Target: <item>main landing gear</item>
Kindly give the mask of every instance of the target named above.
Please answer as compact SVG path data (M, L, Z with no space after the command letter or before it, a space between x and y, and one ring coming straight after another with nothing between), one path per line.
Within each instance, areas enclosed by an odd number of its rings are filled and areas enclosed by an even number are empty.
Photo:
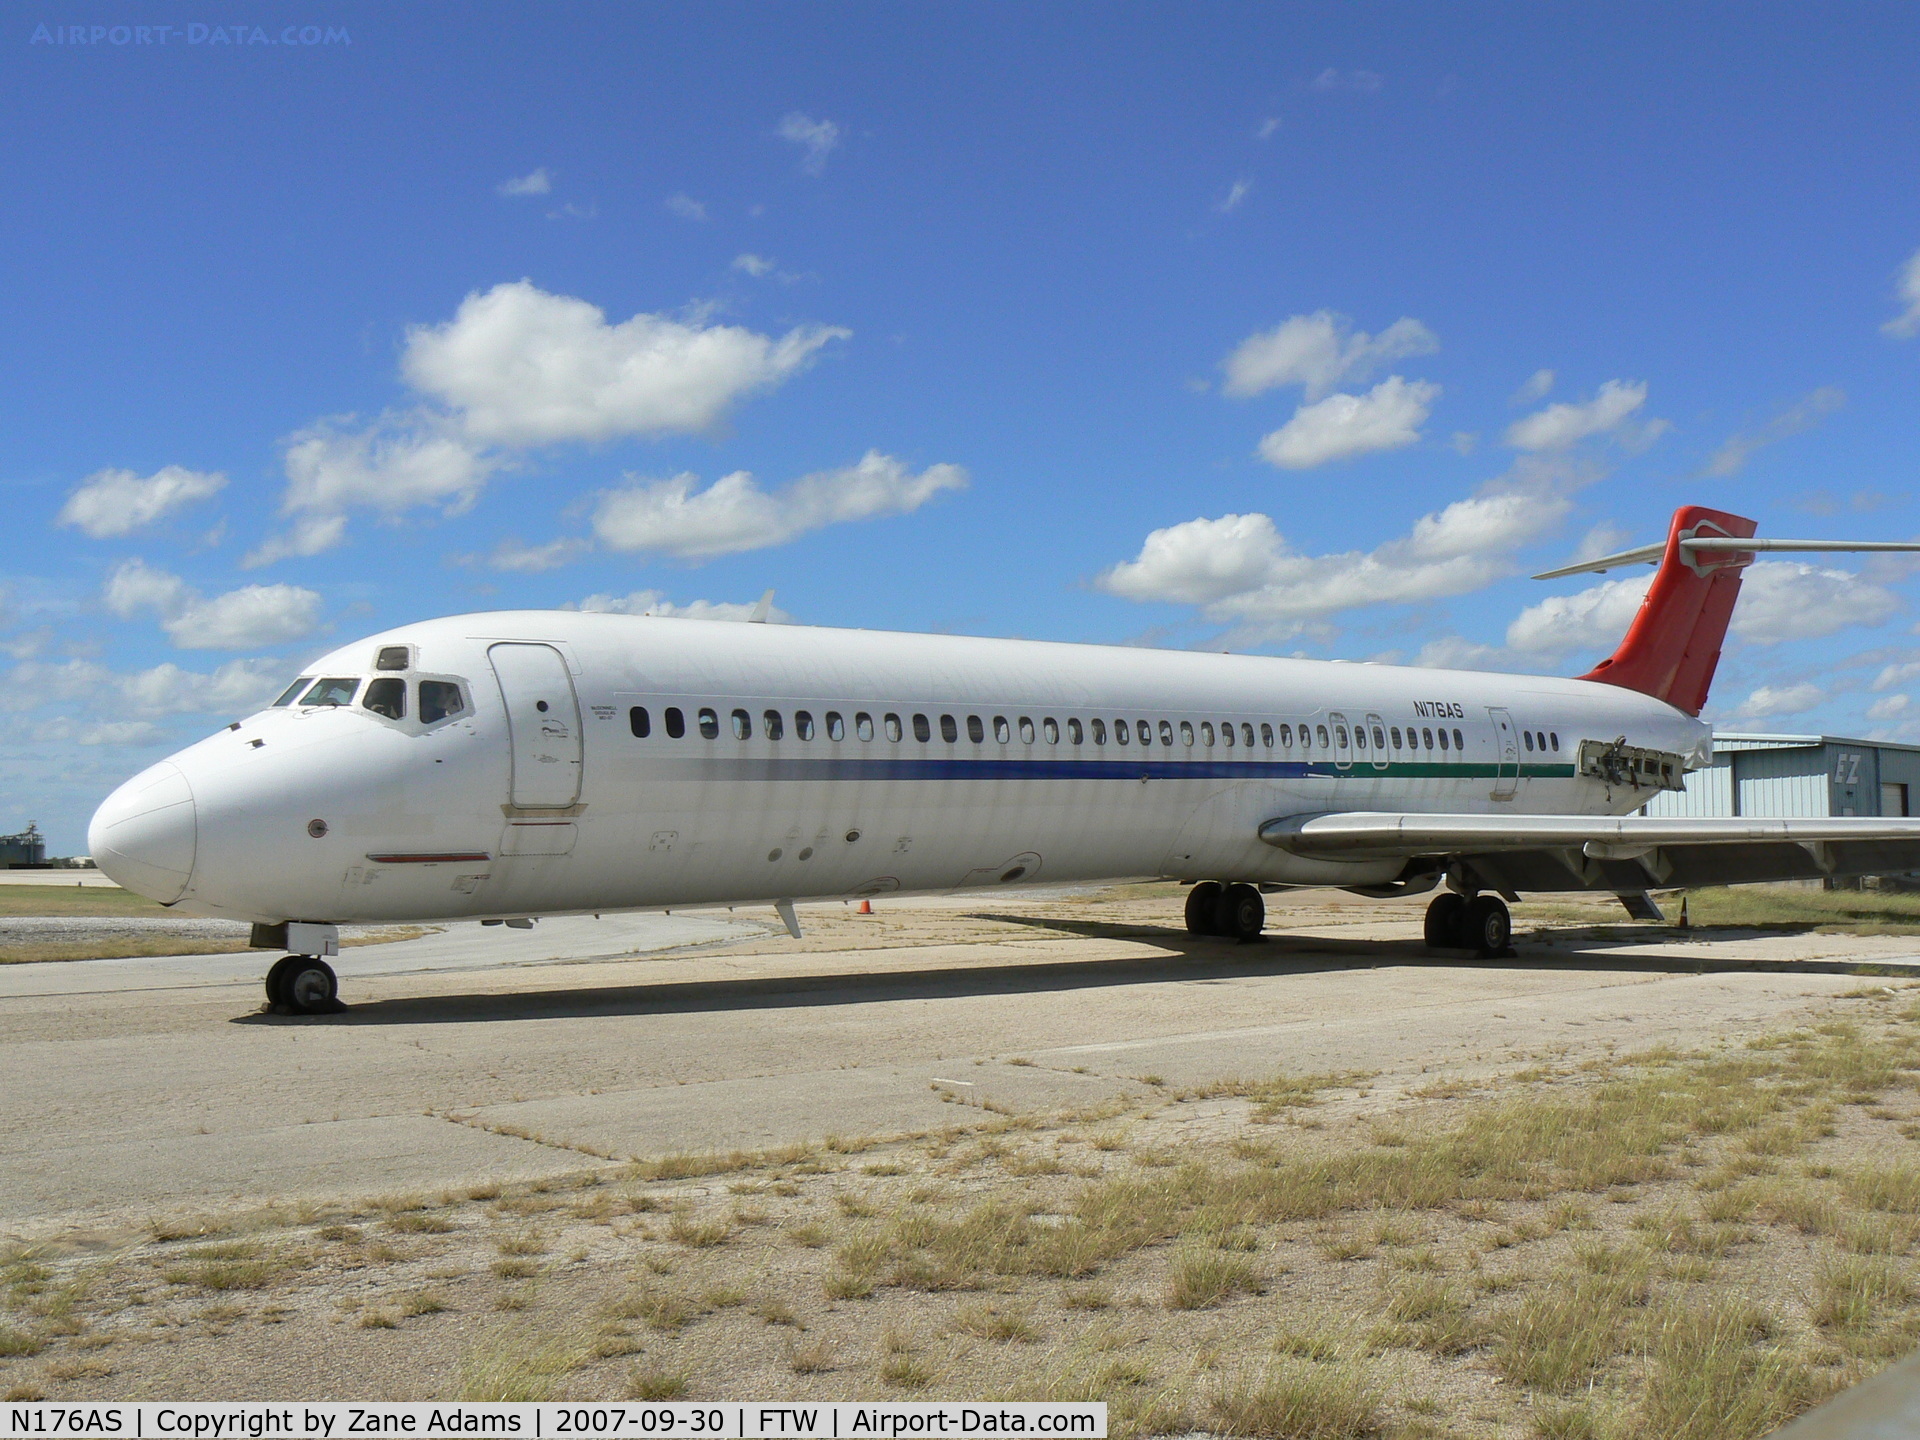
M272 965L265 979L266 997L272 1012L283 1015L307 1015L335 1013L343 1009L338 997L338 978L325 957L338 954L338 929L332 924L301 922L283 922L279 924L254 924L250 945L256 948L284 948L294 951Z
M1259 940L1264 926L1265 916L1264 901L1257 887L1244 883L1222 884L1210 881L1196 884L1190 890L1186 901L1185 918L1187 929L1194 935L1236 939L1244 943Z
M1441 893L1426 907L1424 927L1425 944L1432 949L1467 949L1475 951L1480 958L1493 958L1511 954L1511 915L1504 901L1497 895L1483 893L1470 898L1449 890Z

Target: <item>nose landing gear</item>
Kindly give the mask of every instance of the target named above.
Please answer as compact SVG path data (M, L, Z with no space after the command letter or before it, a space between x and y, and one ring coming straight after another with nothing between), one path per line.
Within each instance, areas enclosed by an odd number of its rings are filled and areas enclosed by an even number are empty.
M1498 895L1480 894L1470 899L1452 891L1445 891L1430 902L1425 914L1424 941L1429 949L1471 949L1481 958L1493 958L1511 954L1511 915L1504 901Z
M286 922L277 925L255 924L251 944L257 948L284 948L294 951L273 964L265 979L267 1001L274 1014L303 1015L334 1013L344 1008L338 1000L338 979L325 957L338 954L338 929L330 923Z
M338 983L336 974L323 958L315 956L289 955L284 957L269 970L265 983L268 1002L275 1014L302 1015L335 1013L345 1008L338 1001Z

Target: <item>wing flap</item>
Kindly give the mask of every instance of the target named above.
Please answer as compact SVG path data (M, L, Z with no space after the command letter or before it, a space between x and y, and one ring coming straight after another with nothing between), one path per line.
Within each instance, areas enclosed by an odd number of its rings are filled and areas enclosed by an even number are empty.
M1313 860L1404 857L1412 868L1429 874L1452 865L1472 871L1484 888L1515 891L1634 890L1655 887L1690 887L1920 871L1920 819L1856 817L1793 819L1734 817L1592 817L1449 815L1349 812L1283 817L1259 827L1262 841Z

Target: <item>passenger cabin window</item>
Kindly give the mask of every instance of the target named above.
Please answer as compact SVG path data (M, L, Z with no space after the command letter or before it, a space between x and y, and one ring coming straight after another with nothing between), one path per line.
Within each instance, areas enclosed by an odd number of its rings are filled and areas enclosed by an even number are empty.
M666 733L671 738L683 738L685 731L684 713L677 707L668 707L664 712ZM424 691L423 687L423 719L425 706Z
M1365 726L1355 725L1354 730L1354 743L1356 749L1365 750L1367 746L1367 732Z
M745 740L751 738L753 732L751 716L746 710L737 708L731 712L731 726L733 735L736 740Z
M800 710L794 713L794 727L796 738L802 741L811 741L814 736L814 718L809 711Z
M1144 746L1150 744L1152 739L1152 732L1149 722L1140 719L1136 724L1137 737L1140 744ZM1165 742L1170 744L1170 730Z
M983 743L985 734L983 722L979 716L970 714L967 718L967 731L969 740L976 744Z
M1235 734L1232 722L1226 722L1220 728L1220 736L1222 743L1230 747L1235 744ZM1209 725L1202 729L1211 729ZM1210 736L1207 743L1212 743Z
M1030 717L1022 716L1018 722L1018 728L1020 739L1023 744L1032 745L1035 740L1035 727Z
M1386 737L1383 728L1377 725L1372 727L1375 748L1384 750L1386 744Z
M719 728L717 713L711 708L703 707L697 713L698 728L701 737L709 740L718 738Z
M1397 750L1402 748L1402 734L1400 728L1395 726L1390 729L1391 740L1393 748Z
M838 712L828 712L825 717L825 726L827 738L831 741L838 742L844 739L845 733L845 726L843 716Z
M273 703L276 708L289 705L302 690L312 683L313 676L303 676L293 682L283 694Z
M778 710L769 709L764 712L762 718L763 735L770 741L782 740L784 731L782 715Z
M925 743L931 740L931 727L927 716L917 712L912 718L913 735L917 742Z
M1131 728L1129 722L1122 719L1114 721L1114 733L1116 744L1126 745L1131 742Z
M856 713L855 722L855 732L857 739L863 742L872 741L875 733L873 720L870 714L864 712Z
M301 704L307 706L343 706L351 703L359 685L358 677L331 677L322 679L315 683L302 698Z
M1279 738L1283 748L1291 749L1293 745L1293 733L1291 725L1283 724L1279 728Z
M903 737L902 724L900 716L894 713L889 713L884 716L883 725L885 735L888 742L899 743Z
M940 718L940 731L943 741L950 744L958 741L958 729L955 717L950 714L942 714Z
M1454 748L1458 751L1464 751L1464 739L1460 730L1456 729L1452 731L1454 743Z
M403 671L409 668L410 647L404 645L381 647L377 652L374 669L382 672Z
M459 684L450 681L422 680L419 684L419 718L422 724L431 725L462 712L465 707Z
M1097 746L1104 746L1107 737L1105 723L1100 718L1094 718L1090 721L1092 741ZM1078 722L1072 721L1069 725L1077 732Z
M1438 732L1439 747L1443 752L1449 748L1449 740L1447 731L1441 728Z
M1160 743L1164 746L1171 746L1173 742L1173 730L1170 721L1162 720L1159 724L1159 735ZM1144 737L1142 743L1146 743Z
M1532 732L1522 732L1525 749L1529 752L1535 751L1534 736Z
M1327 726L1318 724L1315 728L1319 746L1323 749L1330 748L1330 743Z
M1056 720L1051 717L1045 717L1042 723L1042 730L1045 740L1051 745L1058 745L1060 738L1060 729Z
M1011 731L1007 719L1002 716L995 716L993 720L993 732L996 743L1004 745L1011 742Z
M363 707L372 712L393 720L405 719L406 712L406 689L404 680L388 677L375 679L369 683L361 702Z
M1070 717L1067 722L1066 729L1068 744L1078 747L1084 743L1084 734L1082 725L1078 717Z
M1190 748L1195 742L1195 733L1191 722L1181 721L1179 726L1182 743Z
M1262 742L1265 748L1274 748L1274 733L1271 725L1263 723L1261 727ZM1252 724L1243 722L1242 731L1245 745L1250 748L1254 745L1254 734Z
M1552 750L1557 753L1560 748L1560 743L1556 732L1549 732Z
M633 736L637 738L647 738L650 734L651 725L648 710L643 707L630 707L629 715L630 729ZM423 686L422 706L424 719L425 694Z

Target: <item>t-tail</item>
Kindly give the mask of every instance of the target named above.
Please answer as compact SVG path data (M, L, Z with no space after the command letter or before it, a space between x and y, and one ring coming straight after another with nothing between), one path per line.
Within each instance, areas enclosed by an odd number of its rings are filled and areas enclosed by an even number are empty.
M1655 563L1659 568L1637 613L1616 651L1580 678L1612 684L1650 695L1696 717L1704 707L1741 585L1743 571L1762 552L1920 551L1920 542L1755 539L1755 520L1699 506L1683 506L1675 512L1665 541L1546 572L1534 578L1548 579L1639 563Z

